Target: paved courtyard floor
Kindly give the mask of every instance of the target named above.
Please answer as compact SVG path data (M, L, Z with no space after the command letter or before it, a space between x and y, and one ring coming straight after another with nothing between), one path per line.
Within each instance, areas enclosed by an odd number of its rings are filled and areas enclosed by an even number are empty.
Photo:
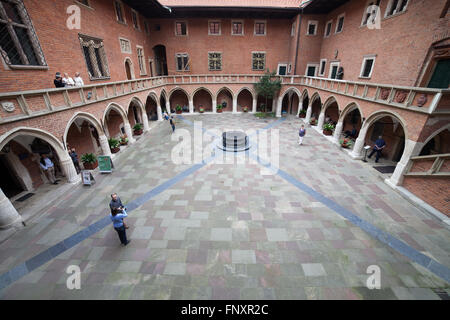
M253 153L268 138L269 155L259 154L261 162L270 161L279 171L266 169L251 156L227 154L234 163L220 164L223 155L216 151L215 156L204 163L175 164L171 157L176 141L171 141L171 129L167 122L161 123L124 152L115 162L116 170L111 174L98 175L93 186L75 186L29 224L0 245L0 299L446 299L450 293L450 231L447 225L417 208L387 186L373 169L359 161L354 161L314 130L308 129L302 146L297 146L297 132L302 120L293 118L260 120L249 114L188 115L177 120L177 132L190 131L194 142L194 121L201 121L205 133L203 147L210 145L216 128L221 132L228 129L259 130L259 140L253 135ZM109 213L108 205L111 192L117 192L130 209L127 235L133 241L126 247L121 246L116 233L106 217ZM81 290L68 290L66 268L75 264L81 268ZM367 289L367 268L373 265L380 267L381 289ZM279 162L271 156L273 133L279 133Z

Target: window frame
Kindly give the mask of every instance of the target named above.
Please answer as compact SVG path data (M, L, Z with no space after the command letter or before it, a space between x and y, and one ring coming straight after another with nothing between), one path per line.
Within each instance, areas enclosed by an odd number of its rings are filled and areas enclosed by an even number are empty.
M343 32L345 21L345 13L343 13L337 16L337 20L335 30L335 34L338 34ZM343 19L342 28L339 32L338 29L339 25L339 21L342 17Z
M175 36L180 37L187 37L188 35L188 22L185 20L176 20L174 23L174 30ZM185 24L186 34L177 34L177 23L183 23Z
M375 54L371 54L369 55L365 55L363 58L359 78L364 79L371 79L373 72L376 60L377 55ZM367 60L373 60L372 66L370 72L368 76L363 76L363 74L366 64Z
M332 19L328 21L327 21L325 25L324 34L324 38L328 38L330 37L332 33L332 29L333 19ZM327 35L327 30L329 24L330 26L329 32Z
M103 39L84 34L78 32L78 37L80 44L84 60L85 60L86 66L89 76L90 80L94 81L97 80L103 80L111 78L111 73L110 71L106 52L104 48L104 41ZM86 58L84 47L90 48L82 44L91 41L97 43L99 51L99 55L103 56L104 61L101 61L102 69L106 75L100 76L91 75ZM97 68L99 68L98 61L97 62ZM93 72L95 69L92 64ZM93 61L90 61L91 65Z
M87 5L83 3L79 0L74 0L75 3L76 1L76 3L81 5L86 8L90 9L94 9L93 8L91 5L91 0L86 0L88 4Z
M209 51L208 54L208 70L211 71L222 71L223 69L223 52L219 51ZM210 69L210 54L220 54L220 69Z
M189 60L189 54L186 52L177 52L179 53L175 53L175 68L177 72L188 72L190 71ZM186 65L182 65L185 67L183 69L179 70L178 67L178 58L180 57L182 58L186 56L187 57L187 61ZM186 66L189 66L188 70L187 68L186 70Z
M278 63L277 70L276 76L277 75L279 76L280 75L279 70L280 70L280 66L284 66L286 69L286 74L283 76L287 76L289 72L288 71L288 63Z
M116 21L121 24L126 25L127 25L127 21L125 13L125 8L123 2L120 0L113 0L114 11L116 16ZM124 21L119 20L119 18L117 14L117 9L116 4L119 3L120 5L121 12L123 20Z
M394 9L393 13L388 15L392 8L395 0L389 0L388 5L387 5L384 17L385 19L387 18L394 17L396 16L404 13L407 12L407 9L410 2L410 0L407 0L407 2L403 10L404 11L397 12L403 1L404 0L398 0L397 5L398 6Z
M140 71L140 75L143 76L147 75L146 63L145 58L145 54L144 47L139 45L136 45L136 52L138 60L138 64ZM142 62L140 59L139 53L139 49L143 50L142 51ZM141 63L144 70L141 70L141 66L140 68Z
M308 69L311 67L315 67L315 69L314 76L312 77L316 77L317 77L317 76L319 69L320 65L317 63L307 63L305 72L305 76L308 76ZM311 77L310 75L309 77Z
M307 28L306 33L307 36L316 36L318 32L318 20L308 20ZM315 34L311 34L309 33L310 27L310 25L314 25L315 26L314 33Z
M267 34L267 20L255 20L254 23L254 36L266 36ZM264 24L264 33L262 34L257 34L256 31L256 25L258 24L262 24L260 23Z
M360 27L365 27L367 26L368 18L371 16L367 17L367 21L366 18L367 14L368 14L367 10L371 2L375 2L376 3L374 4L379 6L379 12L381 16L381 7L380 9L381 0L368 0L366 3L365 9L364 9Z
M251 60L251 67L252 71L264 71L266 67L266 63L267 55L266 51L252 51L251 54L252 59ZM264 54L264 61L263 68L261 69L254 69L253 66L254 54Z
M231 35L234 36L243 36L244 34L244 20L232 20L231 23ZM241 23L242 29L242 33L238 34L233 33L233 24L236 23Z
M221 20L208 20L208 35L215 36L220 36L221 34ZM210 24L212 23L218 23L219 27L219 29L218 33L211 33L211 29L210 26L211 28Z
M131 41L129 39L122 37L118 37L119 41L120 49L121 49L121 53L126 54L132 54L132 50ZM129 45L129 49L131 50L128 51L123 51L122 48L121 40L127 41Z
M140 20L139 18L139 14L136 10L132 9L131 8L131 13L133 28L136 30L141 31L141 29L139 21ZM135 14L136 18L136 24L135 26L135 22L133 18L133 13Z
M326 71L327 59L321 59L319 65L319 67L318 76L323 77L325 76ZM323 72L321 72L322 64L322 62L325 62L325 65L323 69Z
M337 66L336 74L336 76L340 66L340 61L331 61L329 64L329 73L327 78L329 78L327 79L337 80L336 78L331 78L333 67L333 66Z

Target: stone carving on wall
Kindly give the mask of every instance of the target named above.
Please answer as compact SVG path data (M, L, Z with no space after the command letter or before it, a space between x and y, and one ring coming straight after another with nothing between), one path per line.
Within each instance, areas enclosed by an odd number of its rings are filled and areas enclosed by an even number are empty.
M396 95L396 102L401 103L403 103L406 99L407 96L407 92L402 90L400 91L398 91Z
M428 99L426 94L421 94L417 101L417 106L421 107L425 105Z
M382 90L381 88L381 92L380 96L382 100L387 100L388 97L390 93L390 89L383 88Z
M13 112L14 112L15 108L14 103L10 102L2 102L2 106L5 111L10 113Z

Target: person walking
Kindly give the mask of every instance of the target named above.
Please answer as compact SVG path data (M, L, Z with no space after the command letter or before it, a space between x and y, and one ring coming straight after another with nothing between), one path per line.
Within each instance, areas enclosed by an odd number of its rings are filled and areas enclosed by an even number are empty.
M116 195L118 194L114 193L112 194L111 195L111 200L109 205L111 210L111 214L116 208L119 212L123 212L126 216L126 207L122 204L121 199ZM124 223L124 226L127 230L129 227L125 224L127 223Z
M73 78L75 85L76 86L84 86L84 83L82 78L81 77L79 72L76 72L75 75L74 80Z
M113 226L116 231L117 232L122 245L127 246L131 241L132 240L128 240L126 234L126 229L123 220L127 215L126 211L124 209L121 213L118 208L114 208L110 214L110 218L113 224Z
M46 156L48 155L43 154L42 156L41 154L40 165L40 166L44 171L47 177L50 181L52 183L56 185L58 182L56 181L55 174L55 170L53 162Z
M60 72L57 72L55 76L54 83L54 84L56 88L60 88L65 87L65 84L62 79Z
M164 113L164 118L165 120L169 120L170 125L171 125L173 133L175 130L175 126L173 120L173 116L169 116L167 112Z
M81 171L81 169L79 163L78 156L76 152L75 148L71 148L71 151L69 153L70 156L76 169L78 175Z
M299 131L299 137L298 144L301 145L303 141L303 139L306 133L306 128L305 130L304 125L301 125L301 127Z
M385 142L382 138L382 136L379 136L377 140L376 139L375 144L372 151L368 157L370 159L372 155L376 152L376 158L375 162L378 163L379 159L379 158L381 155L382 150L386 147L386 143Z

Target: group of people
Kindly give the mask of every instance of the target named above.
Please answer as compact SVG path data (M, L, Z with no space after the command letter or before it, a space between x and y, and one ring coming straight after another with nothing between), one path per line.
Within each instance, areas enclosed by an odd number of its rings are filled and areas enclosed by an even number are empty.
M82 78L81 77L79 72L76 72L74 78L72 78L67 74L69 73L64 73L64 77L62 77L60 72L57 72L55 76L54 83L54 84L56 88L69 87L84 86L84 83Z
M169 121L172 128L172 132L176 131L175 130L175 125L173 121L173 116L168 114L166 111L165 111L163 115L164 119Z
M127 209L123 204L121 200L114 192L111 196L111 200L109 206L111 211L110 216L114 228L118 234L121 244L125 246L129 244L131 240L127 239L126 230L129 228L123 219L128 216L126 211Z

